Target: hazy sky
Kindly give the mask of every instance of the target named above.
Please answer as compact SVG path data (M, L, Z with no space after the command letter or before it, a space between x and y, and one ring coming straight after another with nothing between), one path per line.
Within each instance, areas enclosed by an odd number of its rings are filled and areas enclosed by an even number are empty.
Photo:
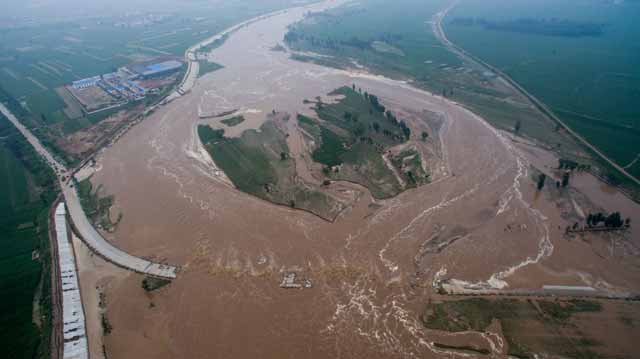
M23 17L54 18L70 16L70 17L82 15L111 15L142 10L161 11L171 11L176 10L220 2L225 0L0 0L0 17Z

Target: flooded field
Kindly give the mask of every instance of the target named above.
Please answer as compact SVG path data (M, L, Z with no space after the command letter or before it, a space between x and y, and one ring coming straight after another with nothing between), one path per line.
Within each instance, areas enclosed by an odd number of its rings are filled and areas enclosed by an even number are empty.
M109 358L303 358L439 357L447 351L432 344L435 339L449 334L425 329L419 319L438 279L455 279L459 285L486 288L540 288L543 284L588 285L618 292L637 291L640 281L637 258L628 258L625 251L635 251L638 239L628 240L623 251L607 253L606 248L617 248L616 239L568 240L562 237L568 223L552 193L536 193L531 171L531 160L548 165L551 159L524 149L461 106L403 83L363 73L341 71L291 60L286 52L271 50L281 43L288 25L302 18L309 8L296 8L241 28L212 53L212 60L225 67L201 78L191 92L158 110L102 154L92 182L102 184L123 216L115 232L106 235L119 247L131 253L183 266L177 280L156 292L146 293L141 287L141 277L133 274L108 284L105 291L109 321L113 329L104 341ZM220 113L237 109L247 120L227 130L227 135L238 135L245 129L258 128L272 111L313 115L303 100L323 96L339 87L354 85L375 94L414 129L423 127L428 113L438 113L444 121L438 131L440 149L431 183L387 200L376 200L362 187L352 185L348 188L357 199L333 224L305 212L271 204L234 189L224 174L218 170L198 140L197 124L216 124L219 118L199 119L199 113ZM297 127L291 124L289 142L304 177L304 145L296 145ZM281 288L286 273L297 273L294 282L303 285L300 289ZM468 340L484 342L494 349L495 336L466 334ZM625 215L640 223L638 207L631 204ZM328 1L314 9L336 4Z

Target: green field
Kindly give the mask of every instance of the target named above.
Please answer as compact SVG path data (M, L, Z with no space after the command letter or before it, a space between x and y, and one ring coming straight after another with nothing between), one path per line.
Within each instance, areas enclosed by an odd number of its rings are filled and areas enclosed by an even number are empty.
M335 55L337 59L325 60L341 66L340 59L355 58L363 65L396 76L409 76L420 81L433 82L432 86L440 91L445 85L440 83L447 80L440 77L438 69L444 66L455 68L463 65L457 57L441 46L425 22L446 4L446 0L425 1L415 0L400 0L392 3L382 0L368 0L329 10L325 12L312 14L307 20L292 27L285 40L295 48ZM382 43L386 46L375 46Z
M588 0L575 4L569 1L545 1L533 3L524 1L493 0L488 3L477 0L462 1L445 19L443 26L449 38L473 54L503 70L546 103L573 128L623 166L628 164L640 153L639 93L637 84L640 79L640 53L634 43L640 31L634 20L640 7L639 2L602 2ZM316 52L330 57L317 57L301 54L292 54L293 59L341 68L354 68L361 65L370 71L399 79L409 79L414 85L456 100L484 118L500 130L513 131L519 122L521 136L527 137L554 151L561 157L588 162L595 168L633 192L638 192L638 187L577 142L551 120L533 108L523 96L504 86L500 79L477 63L459 58L443 47L433 35L430 21L436 12L445 8L449 1L400 0L392 2L377 0L364 0L319 13L315 13L293 26L284 39L293 50ZM520 18L528 18L529 29L515 28L505 30L504 24L517 24ZM590 27L602 29L602 36L580 36ZM479 24L483 21L503 26L501 32ZM640 174L640 160L628 169L632 174ZM473 26L455 20L472 19Z
M330 221L334 220L344 207L333 198L320 191L316 186L306 183L302 179L298 178L295 169L295 162L290 157L285 134L273 120L269 120L260 127L260 131L252 130L244 131L239 138L228 138L224 136L224 129L215 130L208 126L202 125L198 127L199 138L216 163L225 173L239 190L274 203L308 211Z
M0 344L4 358L33 358L48 357L50 325L50 293L48 231L48 209L55 195L54 184L54 175L35 153L31 147L7 119L0 115L0 234L0 245L2 249L0 256L0 332ZM36 303L40 308L41 328L33 324L33 302L42 277L40 301ZM39 259L33 260L32 253L39 253Z
M200 60L199 65L198 77L201 77L211 72L213 72L223 68L223 66L213 62L205 61L201 61Z
M56 88L76 80L113 71L119 67L133 62L142 61L164 56L182 56L188 47L237 23L258 15L300 3L292 0L269 0L261 1L237 0L229 2L221 2L214 5L196 2L186 3L168 12L144 10L139 15L123 16L109 15L102 17L82 17L66 20L57 19L7 27L0 26L0 98L10 97L12 101L20 105L25 113L21 118L29 127L42 129L37 135L45 142L55 147L55 139L89 126L106 117L102 114L71 120L64 114L65 102L54 92ZM208 63L203 65L202 74L219 69L217 65ZM71 164L78 159L69 157L55 149L62 158ZM149 14L153 15L150 21Z
M500 81L476 64L461 59L444 47L433 34L430 22L433 16L450 2L444 0L425 2L417 0L401 0L390 2L379 0L367 0L319 13L313 14L291 28L284 40L292 49L320 53L331 57L315 57L293 54L294 59L317 62L323 65L342 68L355 66L352 59L370 71L403 80L410 79L414 85L456 100L480 115L496 127L512 132L517 122L521 122L521 133L562 152L565 157L575 156L581 150L567 136L554 130L555 124L530 107L522 97L506 88Z
M628 324L634 321L637 305L632 303L614 302L603 304L597 301L576 299L541 299L472 298L468 299L435 301L428 304L422 317L425 328L453 332L462 332L467 331L484 332L496 321L500 322L500 327L508 346L508 355L519 358L535 358L537 353L546 353L552 356L581 359L596 358L629 358L628 348L610 347L603 342L608 336L607 330L619 332L623 336L631 338L632 334L628 334ZM439 347L463 349L478 352L485 348L445 346Z
M534 2L523 0L464 0L445 18L445 30L450 40L487 62L499 68L545 103L564 121L598 147L619 164L624 166L631 162L640 151L640 51L636 40L640 37L640 27L636 21L640 12L640 3L636 1L612 2L591 0L578 2L567 0L546 0ZM454 20L461 18L475 18L499 22L512 21L523 18L539 20L558 19L562 21L603 25L603 33L599 36L551 36L528 32L514 32L460 24ZM640 162L628 170L636 176L640 176Z
M405 189L381 156L388 148L405 143L411 138L411 132L402 119L398 119L380 103L375 95L350 87L341 87L328 95L343 96L337 103L327 104L317 100L314 109L320 121L299 114L298 121L305 132L313 137L314 142L319 144L312 153L312 158L325 166L324 172L330 179L345 180L358 183L368 188L375 198L386 198L395 196ZM407 150L391 160L409 188L428 182L428 177L421 165L420 152ZM413 165L404 159L413 159ZM415 160L419 165L415 167Z

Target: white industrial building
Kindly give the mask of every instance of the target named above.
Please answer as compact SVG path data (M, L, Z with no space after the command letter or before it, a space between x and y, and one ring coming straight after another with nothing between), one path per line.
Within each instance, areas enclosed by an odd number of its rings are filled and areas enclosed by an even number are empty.
M97 85L101 78L100 76L94 76L92 77L83 79L75 81L72 82L72 87L76 89L82 89L93 86Z

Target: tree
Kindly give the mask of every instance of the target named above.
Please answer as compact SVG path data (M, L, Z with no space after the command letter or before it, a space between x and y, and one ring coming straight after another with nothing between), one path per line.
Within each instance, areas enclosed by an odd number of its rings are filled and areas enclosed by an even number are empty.
M387 110L385 114L385 115L390 122L395 125L397 125L399 124L396 117L395 116L391 111Z
M562 187L567 187L569 183L569 181L570 173L567 171L563 174L562 179Z
M619 212L614 212L607 216L604 222L606 227L617 228L621 227L624 223Z
M410 137L411 131L409 127L408 128L406 124L404 121L400 121L400 126L406 139L409 139Z
M425 141L426 141L426 140L428 137L429 136L427 132L423 131L421 134L422 140Z
M593 218L593 214L590 213L587 217L586 222L589 227L593 226L592 225Z
M542 173L541 173L538 178L537 189L540 190L544 187L546 178L546 174Z
M515 125L514 130L515 134L519 134L521 127L521 121L519 120L518 119Z
M556 181L556 188L560 188L560 183L561 185L560 181Z
M604 214L599 212L598 213L592 214L589 215L587 221L589 225L590 222L590 226L598 226L600 222L606 221L605 220L606 218ZM591 218L589 223L589 217Z
M378 99L377 96L370 94L369 93L368 98L372 106L376 111L384 113L386 109L382 104L380 104Z
M373 128L376 133L378 133L380 129L380 126L378 122L374 122L373 124Z
M414 175L412 171L407 171L406 173L408 181L408 182L413 185L418 183L417 182Z
M280 155L280 157L282 161L286 160L288 156L287 153L283 152L281 152Z

